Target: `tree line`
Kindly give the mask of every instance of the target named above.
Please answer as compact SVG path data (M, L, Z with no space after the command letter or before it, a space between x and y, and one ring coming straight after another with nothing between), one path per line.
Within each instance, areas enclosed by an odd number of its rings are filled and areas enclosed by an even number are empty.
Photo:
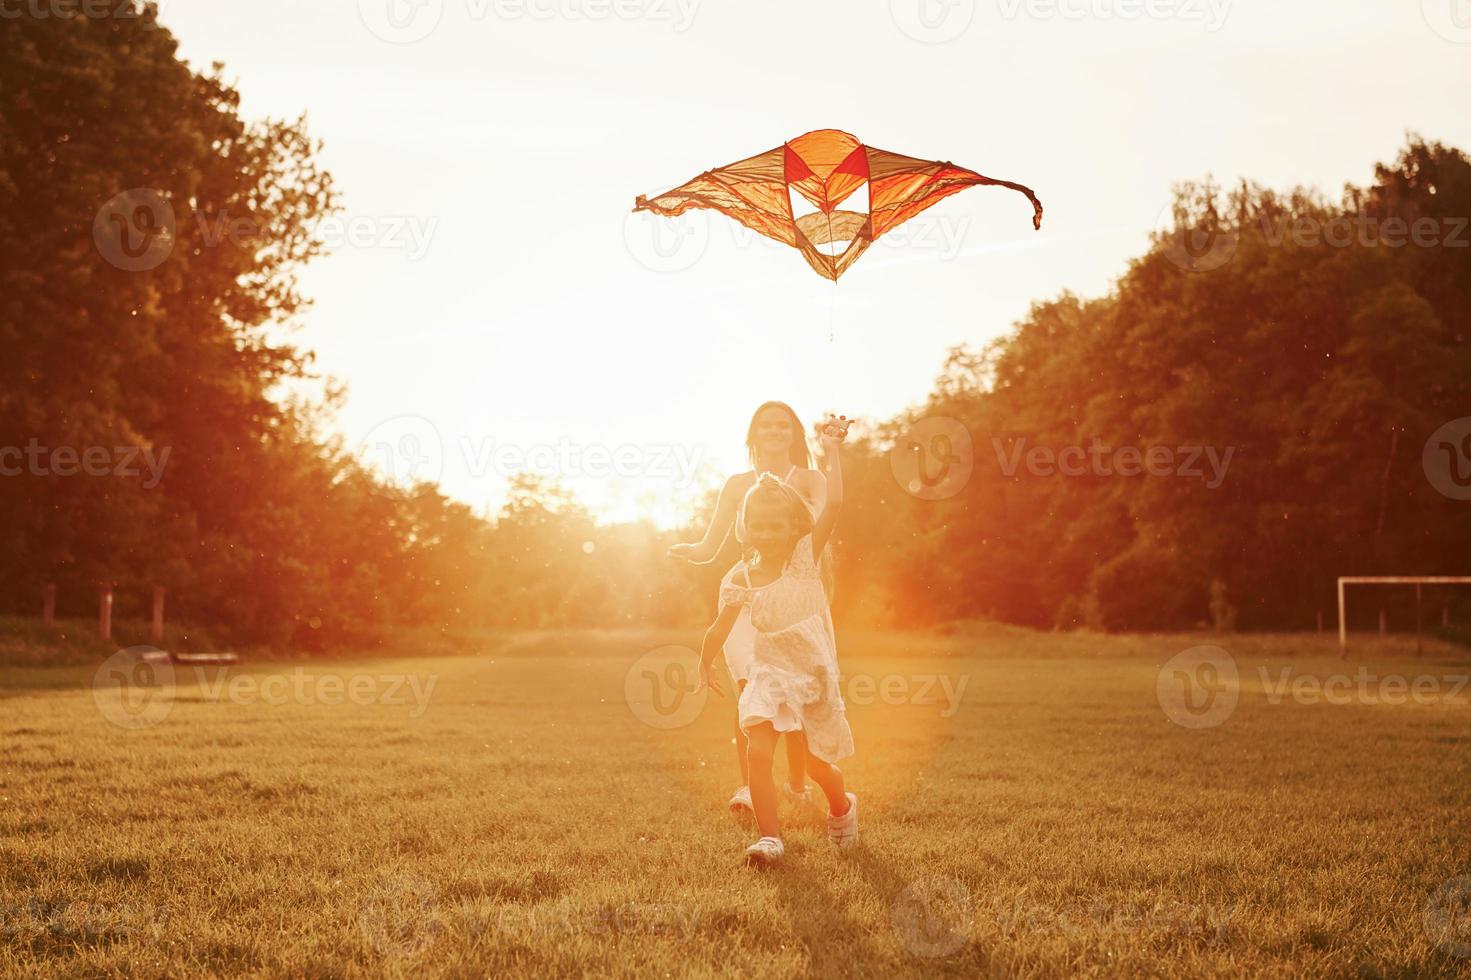
M0 74L0 377L0 607L33 615L44 583L58 584L63 615L90 614L100 582L116 583L121 615L142 612L153 583L170 587L170 614L245 641L313 649L371 642L400 627L690 626L708 615L723 562L695 569L670 562L663 550L692 531L600 522L554 482L523 474L490 520L427 484L390 484L330 434L341 391L300 395L320 378L291 331L308 307L296 275L324 246L315 230L340 204L303 119L246 121L219 65L200 72L183 63L152 5L135 5L136 17L12 18ZM1102 297L1042 301L1001 340L951 351L928 399L900 418L870 424L847 451L849 512L836 547L839 621L913 627L978 616L1048 628L1302 627L1327 606L1335 575L1462 572L1471 517L1456 480L1471 480L1471 444L1425 449L1434 431L1471 411L1471 256L1463 219L1471 212L1471 166L1463 152L1413 137L1397 159L1333 203L1318 191L1181 185L1174 222ZM915 466L967 472L951 486L915 488Z
M1396 160L1378 166L1372 186L1347 188L1336 203L1308 187L1280 193L1249 183L1224 191L1208 182L1177 187L1173 222L1101 298L1066 295L1037 304L1009 334L987 345L954 349L926 403L884 427L877 445L926 437L926 418L958 419L973 440L974 471L963 490L943 500L896 496L877 462L858 492L873 519L849 522L838 578L861 583L851 611L879 608L894 622L989 617L1041 627L1113 629L1225 628L1311 628L1319 611L1335 618L1337 575L1466 575L1471 517L1471 161L1459 150L1412 136ZM898 572L864 576L878 564Z

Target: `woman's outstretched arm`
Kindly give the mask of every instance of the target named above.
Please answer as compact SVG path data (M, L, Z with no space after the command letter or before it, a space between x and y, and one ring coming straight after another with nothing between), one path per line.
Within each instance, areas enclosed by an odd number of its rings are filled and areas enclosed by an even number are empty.
M733 524L743 491L738 484L740 477L733 476L727 479L719 494L714 515L702 539L696 543L682 543L671 546L667 552L669 556L700 564L708 563L716 557Z
M839 423L829 427L825 426L820 437L826 469L826 499L813 529L812 544L814 555L821 555L831 537L844 501L844 492L840 454L840 450L846 431L846 425Z

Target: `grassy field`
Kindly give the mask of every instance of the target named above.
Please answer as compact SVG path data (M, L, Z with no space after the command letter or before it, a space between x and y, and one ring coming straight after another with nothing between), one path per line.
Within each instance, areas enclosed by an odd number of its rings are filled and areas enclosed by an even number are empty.
M818 814L789 813L786 866L757 874L737 860L753 834L732 822L724 803L736 784L728 702L682 694L685 663L661 646L695 643L695 634L553 633L489 638L476 656L246 664L228 671L160 668L151 687L133 666L0 667L0 976L494 976L506 974L656 976L1471 976L1471 707L1468 651L1433 643L1419 660L1404 639L1361 644L1345 664L1325 637L1057 636L978 627L937 636L845 635L840 640L858 754L843 769L862 802L861 847L843 856L830 852ZM1176 656L1203 643L1222 653Z

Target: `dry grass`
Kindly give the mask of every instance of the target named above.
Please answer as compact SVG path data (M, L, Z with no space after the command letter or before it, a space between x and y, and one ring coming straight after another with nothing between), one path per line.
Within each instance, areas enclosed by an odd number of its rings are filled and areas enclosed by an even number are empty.
M793 816L786 867L760 875L737 865L750 833L733 824L723 807L735 781L727 702L711 701L689 726L664 730L644 723L625 700L625 674L644 651L693 634L563 633L496 638L482 656L246 666L226 675L281 687L217 689L182 671L175 686L131 691L135 701L173 691L166 716L150 727L120 728L97 705L90 668L0 667L0 974L8 976L397 976L598 975L1395 976L1471 975L1468 917L1436 918L1435 890L1471 870L1471 689L1458 702L1313 704L1267 697L1257 667L1320 677L1356 669L1444 678L1471 672L1465 651L1434 644L1418 662L1404 640L1361 646L1347 668L1320 637L1233 637L1224 641L1241 670L1241 702L1220 726L1192 731L1167 720L1155 689L1161 663L1206 638L1060 636L978 627L941 636L849 635L840 640L846 674L874 679L849 708L860 752L844 769L862 800L862 847L845 857L831 854L817 816ZM326 676L357 679L360 703L320 704ZM956 704L942 694L937 678L967 683Z

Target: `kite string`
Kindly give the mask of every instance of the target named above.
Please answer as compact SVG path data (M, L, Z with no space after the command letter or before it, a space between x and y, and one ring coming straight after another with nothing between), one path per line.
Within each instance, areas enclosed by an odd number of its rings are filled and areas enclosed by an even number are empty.
M832 227L831 208L826 215L829 234L828 246L833 253L831 258L833 275L831 288L829 292L829 334L828 339L829 347L827 360L829 367L829 399L833 411L840 407L840 387L838 375L839 369L835 338L836 303L838 287L837 257Z
M835 303L837 284L837 258L833 235L831 216L831 202L827 202L828 206L826 214L829 236L827 243L830 249L834 254L830 256L832 263L832 290L830 294L829 343L833 345L835 330L834 324L835 316Z
M830 399L835 411L840 408L839 358L835 342L835 331L834 327L837 291L837 283L835 279L830 292L829 315L829 348L828 355L830 383Z

